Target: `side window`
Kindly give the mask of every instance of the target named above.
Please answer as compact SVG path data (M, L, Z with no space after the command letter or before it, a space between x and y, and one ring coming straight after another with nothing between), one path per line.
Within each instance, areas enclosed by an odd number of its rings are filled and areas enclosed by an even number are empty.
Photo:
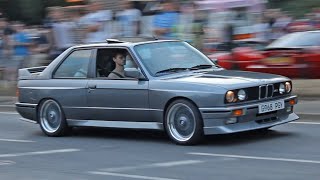
M138 69L138 67L133 59L129 53L126 57L126 62L124 66L124 69L129 68L134 68Z
M89 63L91 55L92 50L77 50L79 51L75 51L67 57L64 61L58 68L54 74L53 78L86 78L87 76Z
M124 72L126 68L136 68L138 67L133 59L129 53L126 49L114 48L108 48L106 49L99 49L97 53L96 72L96 76L102 78L117 79L121 79L126 78Z

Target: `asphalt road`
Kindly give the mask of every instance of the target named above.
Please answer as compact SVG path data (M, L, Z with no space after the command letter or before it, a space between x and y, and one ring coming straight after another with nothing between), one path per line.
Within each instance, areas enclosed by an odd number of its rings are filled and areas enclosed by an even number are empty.
M270 179L293 180L316 180L320 179L320 122L301 120L297 123L292 123L272 128L267 134L247 133L219 136L208 136L203 144L196 146L179 146L171 143L163 133L155 131L143 131L96 128L76 128L72 136L55 138L46 137L41 131L38 125L26 123L18 120L20 116L13 112L0 112L0 179L6 180L15 179L31 180L40 179L66 179L70 180L95 179L121 180L125 179L170 180L184 179L189 180L235 179L254 180Z

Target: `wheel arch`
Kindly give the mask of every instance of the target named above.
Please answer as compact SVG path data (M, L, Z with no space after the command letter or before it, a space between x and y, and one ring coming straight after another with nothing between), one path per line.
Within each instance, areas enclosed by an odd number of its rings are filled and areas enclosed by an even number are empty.
M186 100L188 101L197 107L197 109L199 109L198 105L191 99L183 96L175 96L177 97L173 97L167 101L164 107L163 112L163 125L165 122L166 114L167 110L171 103L172 104L174 101L179 100ZM201 118L202 118L202 114L200 113Z

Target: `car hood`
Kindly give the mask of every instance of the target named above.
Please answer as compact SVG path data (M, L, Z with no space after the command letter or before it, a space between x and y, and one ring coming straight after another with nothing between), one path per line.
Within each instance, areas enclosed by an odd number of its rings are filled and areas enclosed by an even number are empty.
M203 72L195 72L190 74L186 74L169 78L165 80L171 81L189 83L194 84L198 84L213 85L222 87L226 89L235 89L249 87L258 86L263 84L267 84L285 81L290 80L287 78L282 76L270 74L244 71L221 70L213 70L215 71Z

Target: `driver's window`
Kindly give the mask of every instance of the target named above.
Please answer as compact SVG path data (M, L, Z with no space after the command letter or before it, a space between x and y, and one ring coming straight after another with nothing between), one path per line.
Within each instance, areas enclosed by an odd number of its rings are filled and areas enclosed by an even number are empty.
M129 53L126 57L126 62L124 66L124 69L129 68L134 68L138 69L137 65L136 64L132 58L130 54Z
M117 79L126 79L130 77L126 77L125 73L125 69L130 68L137 68L138 67L133 59L129 53L126 49L114 48L108 48L104 49L98 49L97 54L96 71L96 75L98 78Z

